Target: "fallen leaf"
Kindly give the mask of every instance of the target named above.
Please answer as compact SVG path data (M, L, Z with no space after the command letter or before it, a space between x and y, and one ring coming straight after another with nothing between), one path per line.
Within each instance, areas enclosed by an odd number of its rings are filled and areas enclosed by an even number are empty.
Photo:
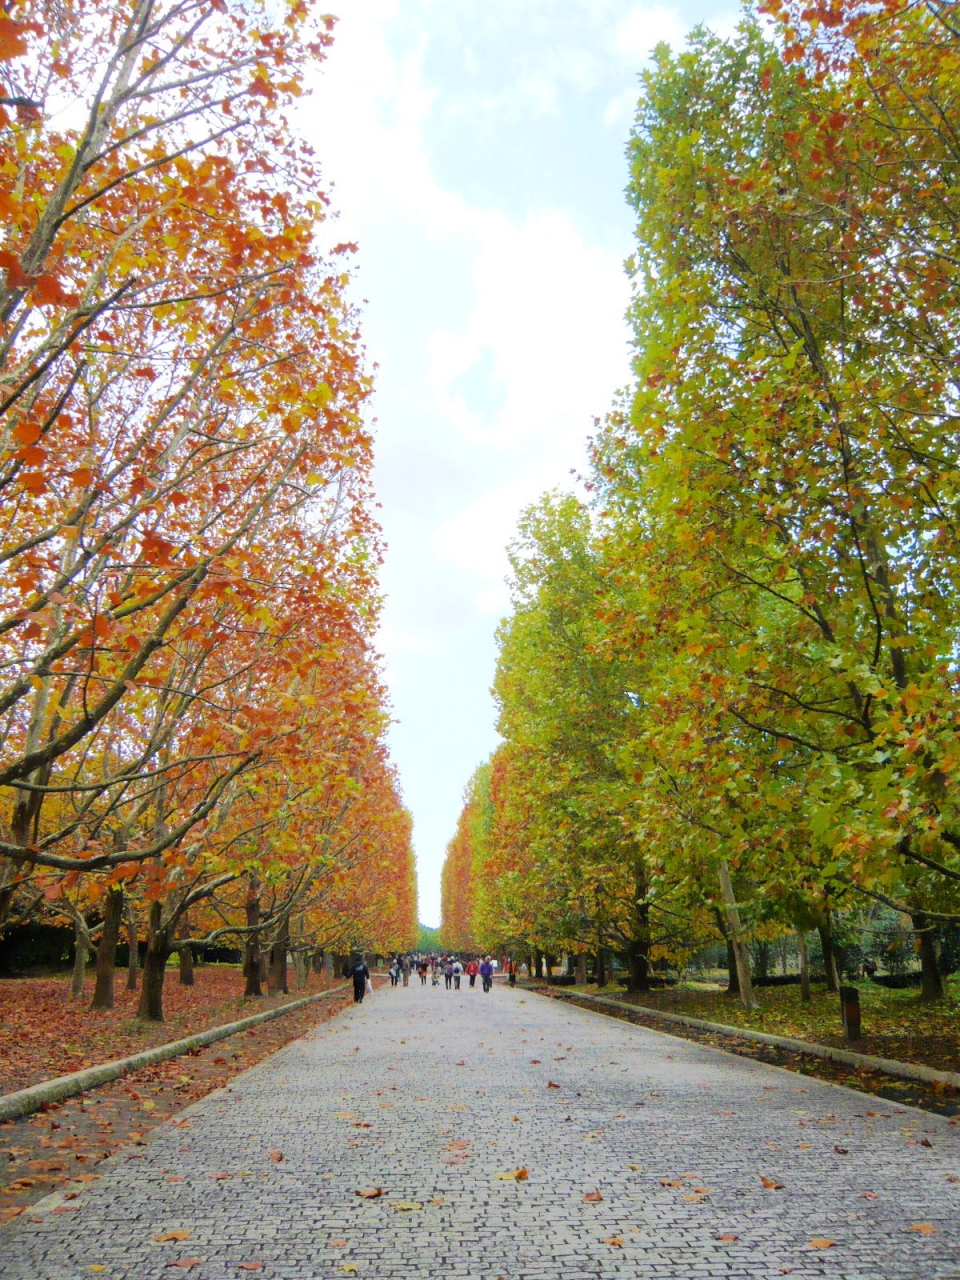
M812 1144L808 1143L799 1143L796 1148L802 1150L811 1149Z
M364 1129L372 1127L371 1122L356 1121L358 1122L354 1122L353 1127L358 1128L364 1128Z
M907 1228L908 1231L926 1235L932 1234L936 1233L937 1228L932 1224L928 1222L923 1222L914 1224Z
M844 1155L849 1154L849 1149L843 1148L838 1145L834 1145L834 1152L840 1155Z
M593 1192L586 1193L583 1198L585 1202L600 1202L604 1199L598 1188L594 1188Z
M159 1242L178 1241L182 1241L191 1237L191 1230L187 1229L177 1229L154 1235L153 1239Z
M366 1199L375 1199L380 1197L385 1194L384 1188L372 1188L370 1189L359 1189L355 1191L356 1195Z
M444 1200L440 1198L434 1197L427 1202L436 1205L444 1205Z
M928 1138L925 1137L921 1139L918 1144L926 1148L932 1148L933 1144L931 1142Z
M602 1239L602 1243L606 1244L612 1247L622 1247L624 1242L622 1236L613 1236Z
M349 1263L343 1264L338 1268L341 1272L349 1274L358 1274L359 1267L356 1264Z
M643 1171L644 1166L640 1164L630 1164L626 1167L631 1171Z
M685 1202L701 1202L704 1198L703 1194L692 1193L694 1194L685 1194L683 1198Z
M681 1180L660 1179L660 1185L667 1187L681 1187L683 1184Z
M251 1272L261 1270L263 1265L261 1261L253 1261L249 1262L244 1262L237 1264L240 1270Z
M723 1234L717 1237L720 1242L731 1243L738 1240L738 1236L734 1234Z
M92 1272L97 1272L97 1273L105 1271L107 1268L105 1264L90 1264L88 1269Z
M357 1113L339 1112L335 1112L336 1118L354 1120L358 1118Z
M186 1258L184 1259L168 1261L167 1267L175 1267L183 1269L189 1269L203 1264L203 1259L197 1258Z
M334 1239L329 1242L330 1247L345 1247L349 1244L347 1240L338 1239Z
M547 1087L553 1089L558 1089L562 1086L552 1081L548 1081Z
M166 1181L169 1183L179 1183L184 1181L184 1177L177 1175L174 1175L167 1177Z
M531 1059L530 1062L533 1065L539 1065L541 1064L541 1060L537 1059Z
M416 1202L404 1201L400 1201L392 1204L391 1208L396 1211L403 1212L408 1212L417 1211L422 1209L422 1204Z
M495 1175L496 1179L504 1180L525 1181L529 1176L527 1168L518 1168L509 1172L500 1172Z
M761 1175L760 1179L763 1185L769 1189L776 1189L774 1190L784 1189L784 1184L778 1182L774 1180Z
M816 1237L809 1242L809 1247L815 1249L826 1249L836 1246L836 1241L823 1237Z
M879 1198L876 1193L866 1192L861 1194L861 1198L875 1200Z
M281 1151L276 1149L270 1149L267 1153L271 1161L276 1162L282 1162L284 1158Z

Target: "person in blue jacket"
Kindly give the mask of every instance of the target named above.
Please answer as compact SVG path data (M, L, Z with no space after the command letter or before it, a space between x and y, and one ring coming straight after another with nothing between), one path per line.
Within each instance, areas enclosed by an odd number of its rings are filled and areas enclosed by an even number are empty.
M479 969L482 982L483 992L489 992L492 986L492 982L494 971L489 955L484 957Z

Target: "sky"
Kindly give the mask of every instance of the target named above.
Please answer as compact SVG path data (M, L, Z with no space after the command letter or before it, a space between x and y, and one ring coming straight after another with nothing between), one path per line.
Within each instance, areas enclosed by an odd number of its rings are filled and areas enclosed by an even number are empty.
M339 0L335 42L297 122L317 151L337 215L334 240L357 241L354 289L376 388L371 409L377 459L374 476L387 551L381 577L385 600L379 643L392 703L391 751L414 823L421 922L440 923L440 870L470 776L498 743L491 687L496 661L496 627L509 608L507 548L521 510L550 488L573 488L585 464L587 436L629 378L629 342L624 317L631 289L623 268L634 226L623 193L628 177L624 152L649 50L662 39L678 49L696 22L724 31L737 22L737 9L722 0L684 0L671 7L617 0Z

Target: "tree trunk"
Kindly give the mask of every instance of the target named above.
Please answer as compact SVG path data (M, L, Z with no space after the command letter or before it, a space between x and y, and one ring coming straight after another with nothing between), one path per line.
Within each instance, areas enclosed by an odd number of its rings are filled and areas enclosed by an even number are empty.
M192 949L189 945L177 945L176 949L179 960L179 984L185 986L193 986L195 981L194 970L194 959ZM190 926L187 912L185 912L178 925L177 933L180 938L188 938L190 933Z
M635 873L636 910L635 915L634 934L628 949L628 991L633 992L646 991L650 990L649 973L649 956L650 944L648 888L644 872L638 869Z
M251 874L245 905L245 920L247 927L256 930L245 935L243 969L245 984L244 997L262 997L260 970L260 937L258 929L260 922L260 902L259 881L255 874Z
M606 974L604 950L602 946L597 949L596 970L596 979L598 987L602 987L606 985Z
M633 939L630 944L628 955L629 963L629 980L628 991L633 992L645 992L650 990L649 973L649 939Z
M310 962L310 958L305 952L297 950L293 956L293 961L296 985L299 992L303 990L307 987L311 967Z
M534 953L535 976L538 980L543 978L543 964L542 955L538 948Z
M827 990L831 992L837 992L839 988L839 980L837 971L832 924L832 915L830 908L826 908L822 918L822 923L818 924L818 931L820 938L823 957Z
M729 996L735 996L739 998L740 992L739 974L737 965L736 952L731 938L727 935L726 942L728 977L728 985L726 993Z
M809 962L809 953L806 933L802 930L797 934L800 963L800 977L801 999L804 1003L810 1003L811 997Z
M753 1011L758 1007L753 992L748 958L741 934L741 920L733 888L728 866L725 860L720 860L719 877L726 910L728 932L734 950L736 971L738 975L740 1003L746 1011Z
M270 951L270 963L268 981L268 990L269 994L288 993L288 983L287 960L289 937L289 918L285 916L280 925L278 936Z
M129 948L126 988L130 991L136 991L138 983L139 961L139 944L136 914L128 901L126 912L126 926Z
M313 973L318 976L322 975L324 971L325 957L324 951L320 950L315 950L311 956L311 969Z
M587 958L585 952L579 952L576 957L576 981L577 985L585 985L587 981L587 969L586 962Z
M75 953L70 992L71 998L78 999L83 997L85 973L90 951L88 935L78 921L75 925Z
M111 888L107 894L102 935L97 949L96 964L96 982L91 1007L93 1009L112 1009L114 1005L114 985L116 953L124 907L124 891L120 888Z
M152 902L150 909L147 946L145 955L138 1013L138 1017L147 1021L163 1022L163 987L167 963L171 950L171 941L168 928L161 928L161 904Z
M942 975L934 941L931 923L923 911L913 911L911 916L921 963L921 1000L926 1003L934 1003L944 1000L944 989Z
M769 942L764 941L758 941L756 945L755 956L756 954L756 975L757 979L766 980L769 976L770 954Z

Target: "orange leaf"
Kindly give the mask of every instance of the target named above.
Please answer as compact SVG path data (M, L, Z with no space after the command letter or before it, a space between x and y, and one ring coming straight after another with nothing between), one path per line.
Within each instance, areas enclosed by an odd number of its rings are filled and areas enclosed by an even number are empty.
M601 1242L613 1247L622 1247L624 1242L623 1237L621 1236L611 1236L613 1237L604 1238Z
M281 1162L284 1158L280 1150L272 1149L268 1151L269 1158L274 1162Z
M937 1230L935 1226L928 1222L922 1222L911 1225L907 1230L913 1232L925 1235L934 1234Z
M25 472L20 477L21 483L27 491L36 496L42 494L46 489L46 479L42 472Z
M385 1194L384 1189L377 1187L379 1188L365 1189L359 1189L355 1191L356 1195L366 1199L373 1199L378 1198Z
M41 429L36 423L28 421L20 421L13 430L12 435L14 440L21 445L30 445L35 443L41 438Z
M717 1237L720 1242L730 1243L738 1240L738 1236L734 1234L724 1234Z
M768 1188L778 1190L784 1188L784 1184L778 1182L774 1180L761 1175L760 1179L763 1185Z
M153 1239L159 1242L178 1241L182 1241L188 1239L191 1235L191 1231L187 1229L177 1229L154 1235Z
M816 1237L809 1242L809 1247L816 1249L825 1249L836 1246L836 1242L828 1238L820 1237Z
M263 1264L259 1261L254 1261L250 1262L245 1262L237 1264L240 1270L252 1272L261 1270Z
M583 1198L585 1202L602 1202L603 1197L598 1188L595 1188L592 1192L586 1193Z

